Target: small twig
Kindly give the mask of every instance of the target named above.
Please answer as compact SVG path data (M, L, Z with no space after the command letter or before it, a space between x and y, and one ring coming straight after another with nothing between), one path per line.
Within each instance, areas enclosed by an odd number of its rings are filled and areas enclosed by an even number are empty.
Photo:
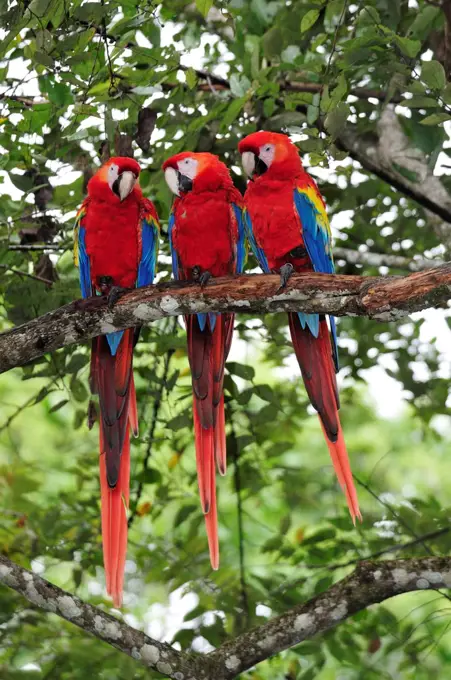
M387 547L366 556L355 558L346 562L340 563L336 563L325 566L324 564L305 564L304 566L310 569L319 569L336 570L357 564L362 561L372 560L381 557L383 555L406 550L419 544L424 545L425 541L434 539L444 535L451 531L450 527L445 527L422 535L406 543L402 543Z
M237 502L238 536L239 558L241 599L241 603L244 616L239 618L239 630L244 630L248 627L249 615L249 605L245 572L245 564L244 543L245 541L243 516L241 478L239 457L236 434L234 426L233 411L229 406L228 410L228 417L231 427L231 438L233 442L234 459L234 484Z
M369 486L369 485L362 481L355 475L353 475L358 484L364 488L371 496L387 509L404 528L414 537L416 541L422 544L425 550L429 555L433 555L434 553L429 547L426 543L422 542L420 538L410 526L394 509L391 505L379 497Z
M65 250L62 246L58 246L51 244L47 245L29 244L11 244L6 246L7 251L48 251L57 252ZM3 247L0 241L0 249Z
M33 280L38 281L47 285L53 285L54 281L52 281L43 277L25 272L17 269L11 266L4 264L0 264L0 268L20 276L29 278Z

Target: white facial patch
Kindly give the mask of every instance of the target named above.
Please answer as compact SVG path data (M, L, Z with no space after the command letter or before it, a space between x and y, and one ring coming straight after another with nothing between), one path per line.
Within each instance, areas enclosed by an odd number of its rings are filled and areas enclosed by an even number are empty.
M270 167L273 161L275 153L275 145L269 143L260 147L259 152L259 158L265 163L268 168Z
M245 172L248 177L252 177L255 169L255 157L253 153L248 151L244 151L242 155L242 162L243 168Z
M193 181L195 179L197 172L198 161L196 159L188 157L178 162L177 165L179 172Z
M178 179L176 170L168 166L165 171L165 180L169 188L174 195L180 196L180 193L178 185Z
M108 175L108 183L111 189L112 189L114 183L118 177L119 171L119 169L117 165L113 164L109 166Z

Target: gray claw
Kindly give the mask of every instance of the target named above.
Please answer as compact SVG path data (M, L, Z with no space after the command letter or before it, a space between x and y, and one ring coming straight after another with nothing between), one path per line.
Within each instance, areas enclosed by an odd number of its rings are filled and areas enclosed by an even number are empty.
M286 287L290 277L294 272L294 266L290 263L285 263L280 269L280 285L277 291L278 292Z
M210 272L208 271L204 271L199 278L199 282L202 288L207 284L209 280L212 276Z
M108 303L108 308L112 309L119 299L127 292L127 288L122 288L118 286L113 286L110 290L107 297Z

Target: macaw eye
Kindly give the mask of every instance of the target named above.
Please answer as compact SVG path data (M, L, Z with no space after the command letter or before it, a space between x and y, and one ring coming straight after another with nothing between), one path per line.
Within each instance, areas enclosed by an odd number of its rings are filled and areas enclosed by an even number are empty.
M185 165L189 165L190 161L190 159L185 159L184 162Z
M264 150L267 152L269 152L271 150L271 146L269 145L267 145Z

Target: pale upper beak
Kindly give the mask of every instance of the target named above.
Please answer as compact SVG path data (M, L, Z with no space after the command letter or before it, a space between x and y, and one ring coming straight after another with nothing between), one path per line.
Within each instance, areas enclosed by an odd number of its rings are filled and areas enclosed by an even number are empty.
M165 180L173 194L180 196L179 184L177 171L173 168L169 167L165 171Z
M118 193L121 202L124 201L134 188L136 181L136 177L133 172L129 171L125 171L120 174L119 179Z
M243 168L247 176L251 178L255 170L255 154L249 151L245 151L242 155L242 162Z

